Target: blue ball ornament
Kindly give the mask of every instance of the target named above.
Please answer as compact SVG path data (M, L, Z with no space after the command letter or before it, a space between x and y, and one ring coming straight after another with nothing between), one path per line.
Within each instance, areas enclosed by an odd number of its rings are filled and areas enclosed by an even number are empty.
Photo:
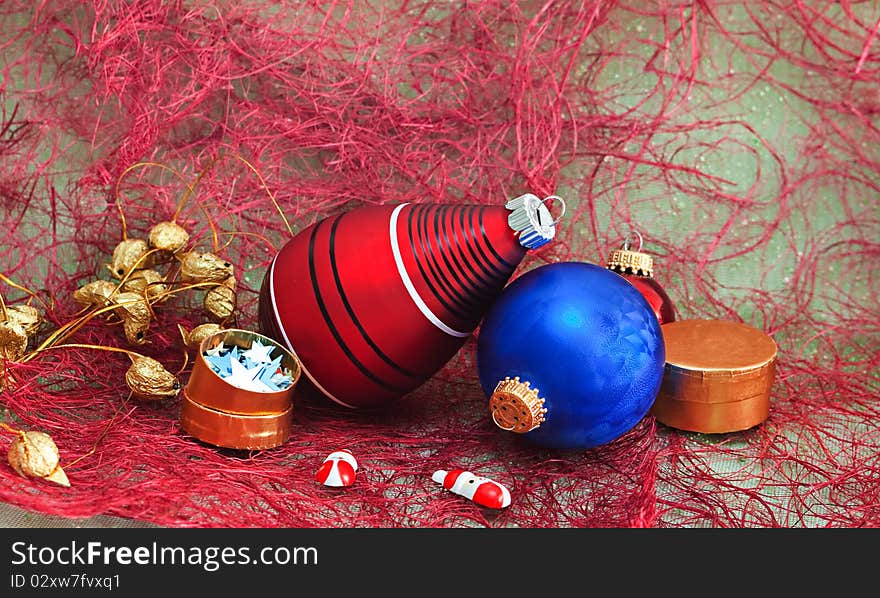
M623 277L598 265L582 262L563 262L533 268L506 286L486 315L480 329L477 346L477 361L480 383L489 400L490 415L500 428L519 433L539 446L560 449L586 449L609 443L632 429L648 413L659 391L665 364L665 347L659 322L647 299Z

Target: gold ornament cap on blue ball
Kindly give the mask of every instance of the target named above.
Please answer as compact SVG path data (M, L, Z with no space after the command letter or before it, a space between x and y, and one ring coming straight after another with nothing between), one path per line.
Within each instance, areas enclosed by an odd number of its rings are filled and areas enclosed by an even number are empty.
M547 411L544 407L545 399L539 397L539 389L531 387L530 381L522 381L518 376L513 378L506 377L497 384L489 400L489 406L493 421L500 429L517 433L526 433L537 428L544 422Z

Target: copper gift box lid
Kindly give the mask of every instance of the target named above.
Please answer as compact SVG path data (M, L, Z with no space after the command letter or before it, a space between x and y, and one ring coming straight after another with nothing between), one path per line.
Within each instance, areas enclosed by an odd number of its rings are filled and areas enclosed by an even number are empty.
M666 350L666 363L661 387L652 409L653 414L659 422L678 429L704 433L724 433L745 430L761 423L769 416L770 393L775 372L777 345L766 333L748 325L732 321L692 319L666 323L661 326Z
M196 355L192 372L183 393L180 416L183 430L198 439L220 447L249 450L267 449L279 446L290 439L294 391L302 371L299 361L292 353L272 339L258 333L240 329L224 329L203 340ZM281 354L281 366L292 374L292 384L281 391L265 392L241 388L232 384L215 372L205 361L205 353L222 345L228 347L237 346L241 350L249 350L256 340L264 346L272 346L272 353Z

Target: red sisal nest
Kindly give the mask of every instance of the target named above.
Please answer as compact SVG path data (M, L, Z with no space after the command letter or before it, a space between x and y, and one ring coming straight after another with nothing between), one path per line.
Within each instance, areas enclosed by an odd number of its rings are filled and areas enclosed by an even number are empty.
M111 252L124 235L143 238L154 223L176 217L200 248L223 252L240 274L236 326L256 327L257 293L268 263L290 234L322 218L366 203L427 202L496 204L523 192L562 195L569 207L555 242L528 258L522 268L566 258L601 263L632 229L640 230L679 316L744 320L772 335L780 349L769 420L751 431L715 437L678 432L646 419L622 439L592 451L539 451L491 424L477 379L471 342L431 381L396 405L379 412L349 412L304 389L297 395L292 439L281 448L246 454L201 444L180 431L178 398L149 404L128 397L125 355L84 348L57 349L5 367L15 383L0 394L8 425L49 432L58 445L72 487L55 486L0 466L0 500L33 510L76 517L107 513L173 526L403 527L458 526L582 527L675 526L855 527L880 525L880 360L878 290L880 243L880 12L875 2L662 2L501 2L219 2L104 2L8 0L0 8L3 113L0 122L0 214L6 227L0 249L0 291L8 306L28 302L46 309L47 320L32 347L78 314L72 294L81 283L105 276ZM197 291L179 293L157 310L142 351L185 379L191 365L177 329L205 321ZM510 508L492 513L441 489L429 479L433 470L463 467L506 484L514 498ZM356 486L342 491L317 484L313 475L326 454L340 448L352 449L360 464ZM96 316L68 342L130 348L120 326Z

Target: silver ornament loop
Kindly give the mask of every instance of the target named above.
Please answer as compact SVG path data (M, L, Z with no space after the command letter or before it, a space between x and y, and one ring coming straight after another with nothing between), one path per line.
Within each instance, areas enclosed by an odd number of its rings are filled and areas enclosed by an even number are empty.
M564 216L566 212L566 204L563 198L557 195L550 195L541 200L542 204L546 205L548 201L555 200L561 204L561 211L559 215L550 225L551 227L555 227L561 220Z
M637 252L641 252L643 245L643 237L639 232L635 230L631 230L630 233L624 240L622 249L628 251L630 250L630 236L634 235L638 237L639 242Z
M551 195L542 200L537 196L531 193L527 193L508 201L504 206L512 211L508 216L508 224L517 235L520 244L528 249L538 249L553 239L556 232L556 225L565 213L565 202L559 196ZM562 205L562 215L555 219L546 204L552 200L559 201Z

